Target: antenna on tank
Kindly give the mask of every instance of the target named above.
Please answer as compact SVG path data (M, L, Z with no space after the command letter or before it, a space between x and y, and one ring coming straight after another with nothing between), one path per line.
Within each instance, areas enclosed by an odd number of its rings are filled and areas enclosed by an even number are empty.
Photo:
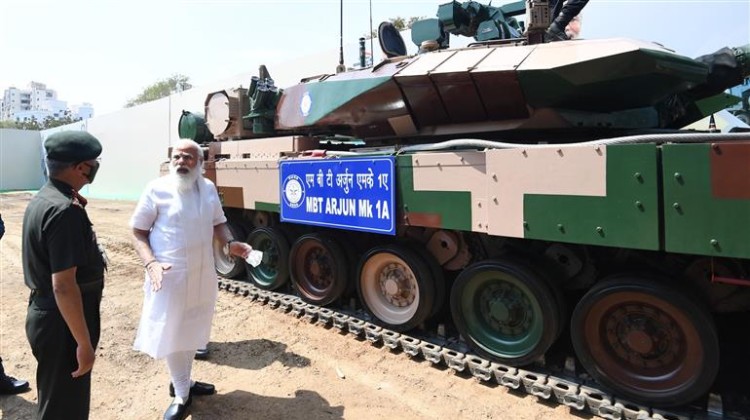
M370 28L370 47L371 61L370 65L374 67L374 59L373 34L372 13L372 0L369 0Z
M346 68L344 64L343 49L343 0L340 0L340 50L339 63L335 71L338 73L345 72Z

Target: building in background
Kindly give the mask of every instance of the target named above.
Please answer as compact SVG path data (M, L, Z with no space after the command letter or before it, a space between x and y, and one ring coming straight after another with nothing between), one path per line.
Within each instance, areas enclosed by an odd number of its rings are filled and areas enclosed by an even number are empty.
M94 109L92 103L85 102L81 104L75 104L71 105L70 109L74 117L82 119L88 119L94 117Z
M63 117L67 110L71 115L74 119L84 119L93 117L93 107L89 102L73 106L69 109L66 101L58 99L56 91L47 88L46 84L32 81L26 90L13 87L5 89L0 106L0 120L9 120L22 121L34 118L38 121L43 121L46 117L57 118Z

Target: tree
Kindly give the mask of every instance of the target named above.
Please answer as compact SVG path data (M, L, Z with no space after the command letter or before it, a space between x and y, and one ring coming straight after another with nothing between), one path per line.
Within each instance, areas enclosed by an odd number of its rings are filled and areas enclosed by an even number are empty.
M82 120L82 118L78 117L79 118L73 117L71 110L65 110L62 117L56 117L48 116L43 120L42 124L45 129L66 125L78 121Z
M35 116L28 117L21 120L15 120L0 121L0 128L6 128L28 130L42 130L65 125L73 123L82 119L74 117L73 116L70 110L66 110L61 117L46 116L43 121L37 120Z
M407 29L411 29L414 23L420 20L424 19L424 17L414 16L408 18L408 19L398 16L394 18L389 18L388 21L393 24L396 29L400 31ZM368 35L363 36L367 39L374 38L378 38L377 30L374 30Z
M130 107L159 99L168 96L173 93L185 90L192 88L188 77L180 74L175 74L168 78L160 80L144 89L137 97L128 101L125 105L125 107Z
M389 21L393 24L396 29L400 31L406 28L406 23L405 19L399 16L394 18L389 19Z
M35 116L31 116L23 119L24 120L8 120L0 121L0 128L18 129L27 130L41 130L45 128L43 124L37 120Z
M43 123L38 121L34 115L29 118L25 118L21 121L18 122L18 128L25 130L41 130L44 128Z

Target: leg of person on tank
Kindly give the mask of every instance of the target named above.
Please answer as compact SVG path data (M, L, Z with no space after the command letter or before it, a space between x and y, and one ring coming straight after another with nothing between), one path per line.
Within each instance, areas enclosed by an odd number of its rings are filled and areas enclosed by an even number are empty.
M28 381L23 380L19 380L13 377L6 374L2 363L2 359L0 356L0 395L6 395L17 394L25 391L30 389Z
M561 7L560 4L563 0L558 0L553 7L551 4L550 10L556 15L546 32L546 37L549 42L568 40L572 38L566 34L566 29L573 19L580 14L581 10L585 7L589 0L565 0Z

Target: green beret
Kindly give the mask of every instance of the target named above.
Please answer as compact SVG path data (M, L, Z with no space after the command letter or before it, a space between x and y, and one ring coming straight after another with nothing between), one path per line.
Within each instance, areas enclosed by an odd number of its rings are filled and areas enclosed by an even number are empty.
M49 159L66 162L80 162L97 158L101 154L102 148L101 143L92 135L84 131L63 131L52 134L45 140L44 145Z

